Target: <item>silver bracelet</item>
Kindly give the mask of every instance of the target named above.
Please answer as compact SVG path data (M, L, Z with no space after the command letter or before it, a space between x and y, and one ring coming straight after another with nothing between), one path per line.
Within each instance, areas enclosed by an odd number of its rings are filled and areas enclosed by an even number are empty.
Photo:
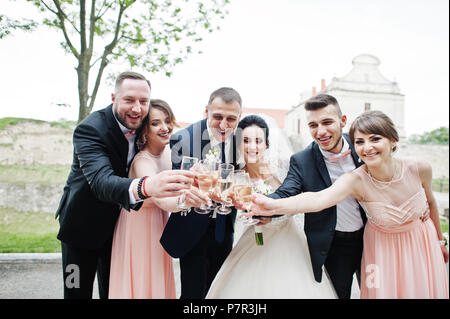
M445 239L443 240L439 240L440 247L441 246L447 246L447 240Z

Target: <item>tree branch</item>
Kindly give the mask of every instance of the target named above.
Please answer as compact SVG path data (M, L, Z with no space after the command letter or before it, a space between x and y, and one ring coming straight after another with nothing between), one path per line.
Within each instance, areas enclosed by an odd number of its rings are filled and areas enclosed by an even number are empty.
M61 11L65 20L68 20L70 24L71 24L75 31L79 33L80 32L76 26L74 24L62 10ZM49 11L58 16L58 11L54 11L51 7L44 2L44 0L40 0L40 1L47 9Z
M85 22L86 14L86 1L84 0L80 0L80 35L81 55L84 55L86 51L87 46L86 43L86 20Z
M112 6L111 2L110 4L106 4L106 1L104 1L101 8L100 7L99 12L97 16L96 15L96 20L100 19L111 7ZM103 8L105 8L104 12L102 12Z
M49 11L56 15L58 15L58 12L53 10L50 6L46 4L44 0L40 0L40 1L47 9Z
M108 63L107 57L110 55L117 44L119 36L120 29L122 17L125 10L135 2L133 1L127 6L121 2L118 16L113 39L109 44L105 46L104 51L102 55L101 62L94 86L89 103L88 112L91 112L95 102L96 97L100 84L103 72Z
M94 42L95 30L95 24L97 20L95 14L95 6L96 0L92 0L91 7L90 20L89 18L90 23L89 38L89 47L88 49L91 55L92 55Z
M71 51L78 60L80 58L80 54L78 53L76 49L73 45L68 35L66 30L64 21L66 16L59 4L58 0L53 0L53 2L57 8L57 12L55 13L59 19L60 23L60 26L63 32L64 37ZM53 13L55 11L49 10Z

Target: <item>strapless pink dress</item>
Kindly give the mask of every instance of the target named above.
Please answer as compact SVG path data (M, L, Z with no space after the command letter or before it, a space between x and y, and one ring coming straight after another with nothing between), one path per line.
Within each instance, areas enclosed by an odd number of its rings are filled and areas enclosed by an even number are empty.
M109 298L144 299L155 299L176 298L176 293L172 259L165 251L159 241L168 218L168 212L161 210L158 206L144 202L143 206L137 211L130 211L122 210L115 228L112 247ZM171 169L170 153L168 148L160 157L152 156L149 152L142 151L136 155L130 168L130 178L134 170L132 165L137 161L144 161L148 167L145 175L152 176L163 170Z

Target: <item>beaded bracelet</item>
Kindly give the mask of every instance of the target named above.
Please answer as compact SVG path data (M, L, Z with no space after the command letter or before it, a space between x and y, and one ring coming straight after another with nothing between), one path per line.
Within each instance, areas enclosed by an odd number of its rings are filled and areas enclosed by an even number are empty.
M141 178L138 183L137 190L138 195L141 200L144 200L150 197L145 193L145 189L143 192L143 187L141 186L145 185L145 180L146 180L148 176L145 176Z

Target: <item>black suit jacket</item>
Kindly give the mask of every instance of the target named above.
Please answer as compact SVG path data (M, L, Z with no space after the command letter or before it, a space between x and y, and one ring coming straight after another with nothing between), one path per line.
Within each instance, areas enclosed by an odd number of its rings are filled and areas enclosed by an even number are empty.
M73 136L73 143L74 149L72 165L56 215L59 219L60 229L57 238L63 242L82 248L94 249L102 247L112 237L114 228L122 206L126 209L139 209L141 202L131 208L129 200L129 189L132 179L127 178L127 166L128 142L124 136L112 112L112 104L104 109L92 113L76 127Z
M191 250L205 234L208 228L210 218L208 214L204 215L199 214L191 210L185 217L178 213L171 214L162 235L160 242L169 255L175 258L181 257ZM180 169L183 156L197 157L199 160L204 158L211 148L206 119L192 124L192 125L173 134L170 141L172 157L172 169ZM226 218L226 232L231 234L234 230L234 223L236 216L236 211L233 207L232 213L225 215L217 215L217 218ZM233 158L232 163L237 169L236 159L237 153L236 149L235 136L233 136Z
M304 150L293 155L290 160L290 166L288 174L283 183L273 194L268 196L272 198L284 198L294 196L303 192L317 192L329 187L332 183L322 154L317 144L313 142ZM313 270L316 281L321 282L322 274L322 267L324 264L334 236L337 217L337 212L336 205L320 212L308 214L305 214L305 223L304 228L307 238ZM364 163L358 163L358 157L347 135L343 134L349 144L351 151L351 155L357 168ZM359 206L364 225L367 219L361 206Z

